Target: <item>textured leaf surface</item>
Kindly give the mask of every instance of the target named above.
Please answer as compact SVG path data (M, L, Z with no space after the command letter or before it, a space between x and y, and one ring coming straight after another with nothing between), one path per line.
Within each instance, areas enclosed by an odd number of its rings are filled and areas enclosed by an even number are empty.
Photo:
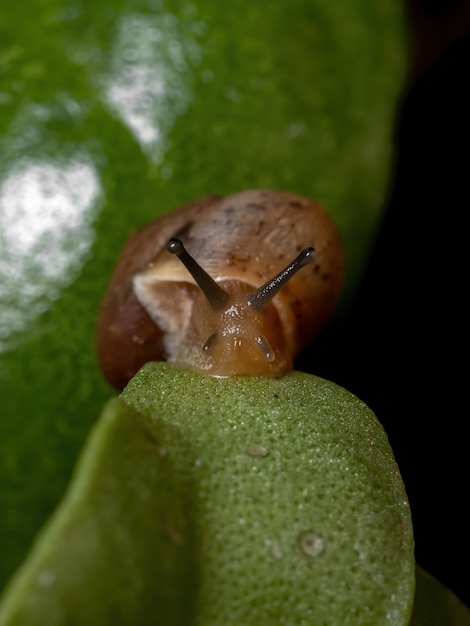
M42 535L4 600L2 625L37 625L47 616L50 624L120 624L253 625L329 623L349 625L404 625L409 623L414 591L414 562L411 518L403 484L385 433L369 408L349 392L325 380L296 372L279 379L247 378L216 379L185 372L164 364L149 364L131 382L120 399L111 400L94 431L66 499Z

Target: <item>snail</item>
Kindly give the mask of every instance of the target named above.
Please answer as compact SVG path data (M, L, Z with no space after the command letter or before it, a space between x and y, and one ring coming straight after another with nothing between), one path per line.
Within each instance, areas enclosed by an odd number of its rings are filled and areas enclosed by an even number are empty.
M116 388L122 389L145 362L165 360L187 369L213 376L254 375L278 377L292 368L295 357L321 328L332 312L339 297L342 282L343 258L340 238L332 219L318 204L289 192L266 190L249 190L224 197L210 196L198 199L142 227L130 237L116 266L99 310L96 336L98 360L106 379Z

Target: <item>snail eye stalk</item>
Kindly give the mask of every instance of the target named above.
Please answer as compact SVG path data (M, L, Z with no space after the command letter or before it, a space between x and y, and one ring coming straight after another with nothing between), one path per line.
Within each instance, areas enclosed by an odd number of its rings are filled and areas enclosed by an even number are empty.
M229 296L226 291L219 286L216 282L197 262L187 251L180 239L172 238L167 242L167 249L171 254L175 254L182 262L201 289L208 301L212 309L215 311L222 309L228 304Z
M276 295L298 271L307 265L315 262L317 255L313 247L309 247L302 250L296 258L273 278L254 291L249 298L248 304L258 311L264 311L272 300Z

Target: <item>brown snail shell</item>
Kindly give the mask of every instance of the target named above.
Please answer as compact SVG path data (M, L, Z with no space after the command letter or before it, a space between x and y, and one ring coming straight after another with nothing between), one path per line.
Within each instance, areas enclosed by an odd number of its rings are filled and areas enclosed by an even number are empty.
M321 207L308 199L286 192L266 190L250 190L225 197L211 196L197 200L144 226L130 237L118 262L100 308L97 327L97 347L99 363L107 380L120 390L146 361L167 360L183 367L214 376L228 376L240 374L278 376L292 368L294 358L321 328L335 307L342 286L343 258L341 242L333 221ZM168 252L167 243L171 238L181 240L189 253L226 294L226 306L221 308L210 303L195 279L176 256ZM264 285L266 294L272 287L273 277L284 272L281 290L280 283L262 306L254 307L253 293ZM284 273L296 255L302 255L311 245L316 253L288 274Z

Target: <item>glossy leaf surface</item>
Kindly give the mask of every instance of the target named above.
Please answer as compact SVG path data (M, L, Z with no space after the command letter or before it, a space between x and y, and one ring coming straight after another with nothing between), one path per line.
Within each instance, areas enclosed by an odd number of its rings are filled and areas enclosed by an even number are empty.
M35 0L10 4L0 17L0 506L0 583L8 578L63 492L86 433L110 392L96 366L93 337L97 307L120 249L131 229L202 194L235 192L250 187L280 187L313 197L331 212L342 232L347 253L348 275L345 302L351 297L383 205L391 163L391 142L396 100L402 88L405 52L401 9L394 0L371 3L367 0L292 0L260 5L239 0L227 4L210 0L91 1Z

